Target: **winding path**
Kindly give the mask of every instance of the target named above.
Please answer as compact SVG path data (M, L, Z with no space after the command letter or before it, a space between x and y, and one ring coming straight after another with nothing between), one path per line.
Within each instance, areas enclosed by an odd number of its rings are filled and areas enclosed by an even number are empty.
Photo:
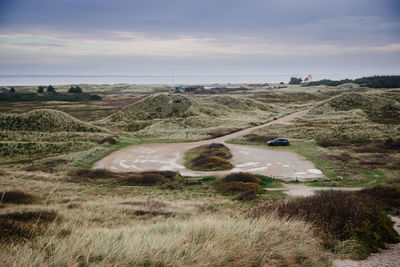
M296 178L300 179L317 178L323 176L322 172L315 168L314 164L303 157L293 152L289 151L269 148L264 146L239 145L226 143L227 140L233 138L248 134L254 130L275 124L287 122L305 114L308 110L296 112L265 124L253 127L217 138L188 143L149 144L143 145L135 145L124 148L109 155L95 163L94 168L108 169L112 171L125 172L130 172L150 170L170 170L177 171L187 176L222 175L233 172L243 171L272 176L277 176L281 178ZM212 143L224 143L231 151L233 156L231 161L236 168L226 171L211 171L207 172L193 171L188 169L183 166L185 152L192 148Z

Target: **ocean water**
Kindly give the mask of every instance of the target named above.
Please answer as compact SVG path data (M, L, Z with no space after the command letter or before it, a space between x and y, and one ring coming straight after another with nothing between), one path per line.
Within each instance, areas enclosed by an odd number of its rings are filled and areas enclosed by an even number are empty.
M300 77L304 79L308 74L267 74L263 75L194 75L159 76L153 76L149 75L145 76L125 75L0 75L0 86L18 86L41 85L58 85L81 84L164 84L168 85L191 84L199 84L230 83L234 84L247 83L276 83L283 82L287 83L290 79L290 77ZM374 74L316 74L312 76L312 80L328 79L337 80L349 78L352 79L364 76L369 76Z

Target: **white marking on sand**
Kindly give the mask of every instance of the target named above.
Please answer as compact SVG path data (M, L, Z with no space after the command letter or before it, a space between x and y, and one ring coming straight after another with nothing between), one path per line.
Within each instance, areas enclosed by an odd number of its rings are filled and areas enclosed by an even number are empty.
M290 165L281 165L286 168L290 167Z
M249 154L249 152L242 150L237 151L242 154L247 155Z
M307 169L307 173L308 172L312 174L322 174L322 172L320 170L316 169Z
M134 169L141 170L141 168L139 168L135 165L129 165L125 164L126 162L126 160L121 160L120 162L120 166L124 168L129 169L133 168Z
M255 168L247 170L247 171L251 172L252 171L256 171L265 170L269 168L267 167L258 167L260 168Z
M246 163L237 165L237 167L240 167L238 168L242 167L253 166L257 166L261 163L259 162L248 162Z

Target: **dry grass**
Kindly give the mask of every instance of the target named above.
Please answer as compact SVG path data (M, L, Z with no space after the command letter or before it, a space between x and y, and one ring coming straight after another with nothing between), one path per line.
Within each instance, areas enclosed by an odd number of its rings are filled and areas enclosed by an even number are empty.
M112 265L125 266L271 266L327 266L330 262L330 257L328 253L324 252L320 241L314 237L310 228L307 224L293 220L280 220L273 216L254 220L248 219L240 219L223 216L208 216L183 220L172 218L153 224L138 223L112 229L101 228L81 229L62 239L54 237L40 239L41 246L49 249L32 248L27 245L21 245L11 246L3 245L1 259L4 266L14 265L23 266L30 266L34 264L62 266L108 266Z
M273 117L278 117L290 113L293 109L266 104L250 98L251 97L239 97L230 95L214 96L192 96L176 94L157 94L145 98L132 105L127 106L119 112L99 122L103 125L110 125L109 128L117 131L123 131L134 132L130 135L145 139L194 140L204 139L251 126L255 124L272 120Z

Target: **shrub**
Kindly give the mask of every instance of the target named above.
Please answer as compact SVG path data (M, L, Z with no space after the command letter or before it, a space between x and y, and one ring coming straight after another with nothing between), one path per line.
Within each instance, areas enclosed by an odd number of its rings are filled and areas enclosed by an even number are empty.
M217 185L217 189L222 192L229 193L237 192L241 192L256 191L259 189L259 185L255 183L245 182L241 182L234 181L230 182L222 182Z
M179 173L172 171L146 171L148 172L133 173L129 173L125 174L125 177L121 178L120 181L122 183L129 184L146 185L165 184L169 184L176 181L181 177Z
M36 196L35 196L31 194L20 191L7 191L3 192L0 192L0 204L3 203L23 204L31 204L36 202L37 200Z
M379 247L384 249L385 243L395 243L400 241L398 233L393 228L393 223L375 199L367 195L353 192L328 191L314 196L299 198L280 203L266 203L252 210L251 217L257 217L264 216L275 211L280 217L289 218L300 218L313 223L325 236L327 247L333 244L328 240L346 240L355 239L359 241L368 253L377 251Z
M377 186L378 187L364 189L359 192L360 193L358 194L371 196L381 203L384 209L388 211L392 212L396 214L400 214L400 189L399 187Z
M78 86L74 87L75 86L71 86L68 91L68 93L83 93L82 89Z
M146 174L136 174L130 175L122 181L125 183L128 184L150 185L167 183L165 182L169 181L163 176L159 174L155 173L150 173Z
M46 233L49 224L53 222L60 222L61 218L56 212L52 211L31 211L29 212L19 212L4 214L0 214L0 241L10 241L10 242L27 240Z
M97 142L98 144L102 144L106 143L111 144L117 144L119 143L117 139L113 137L106 137L102 139Z
M236 200L245 201L253 200L257 198L256 191L254 190L247 190L249 191L245 191L241 193L235 198Z
M303 81L302 80L301 78L291 77L290 82L289 80L289 84L299 84Z
M38 89L38 94L34 93L25 93L3 94L0 95L0 101L13 101L11 102L19 101L23 102L27 101L31 102L32 101L69 101L73 102L78 101L85 101L102 100L101 96L87 93L72 94L60 93L43 94L43 89Z
M239 182L252 183L261 184L262 182L262 180L258 177L251 173L241 172L237 172L239 173L232 173L226 176L223 180L223 181L230 182Z
M47 92L50 93L56 93L56 92L55 88L51 85L50 84L47 88Z
M233 168L233 165L227 160L221 157L217 156L211 156L203 154L201 154L193 159L192 161L192 165L193 169L215 170L222 170L229 169Z
M114 178L118 175L117 174L108 170L104 169L93 169L95 170L80 169L69 174L73 176L73 178L86 178L95 179L110 178Z
M228 161L232 156L231 152L230 152L229 148L222 144L212 143L212 144L196 147L190 150L189 153L193 153L197 155L189 162L188 167L196 170L221 170L232 169L233 165Z

